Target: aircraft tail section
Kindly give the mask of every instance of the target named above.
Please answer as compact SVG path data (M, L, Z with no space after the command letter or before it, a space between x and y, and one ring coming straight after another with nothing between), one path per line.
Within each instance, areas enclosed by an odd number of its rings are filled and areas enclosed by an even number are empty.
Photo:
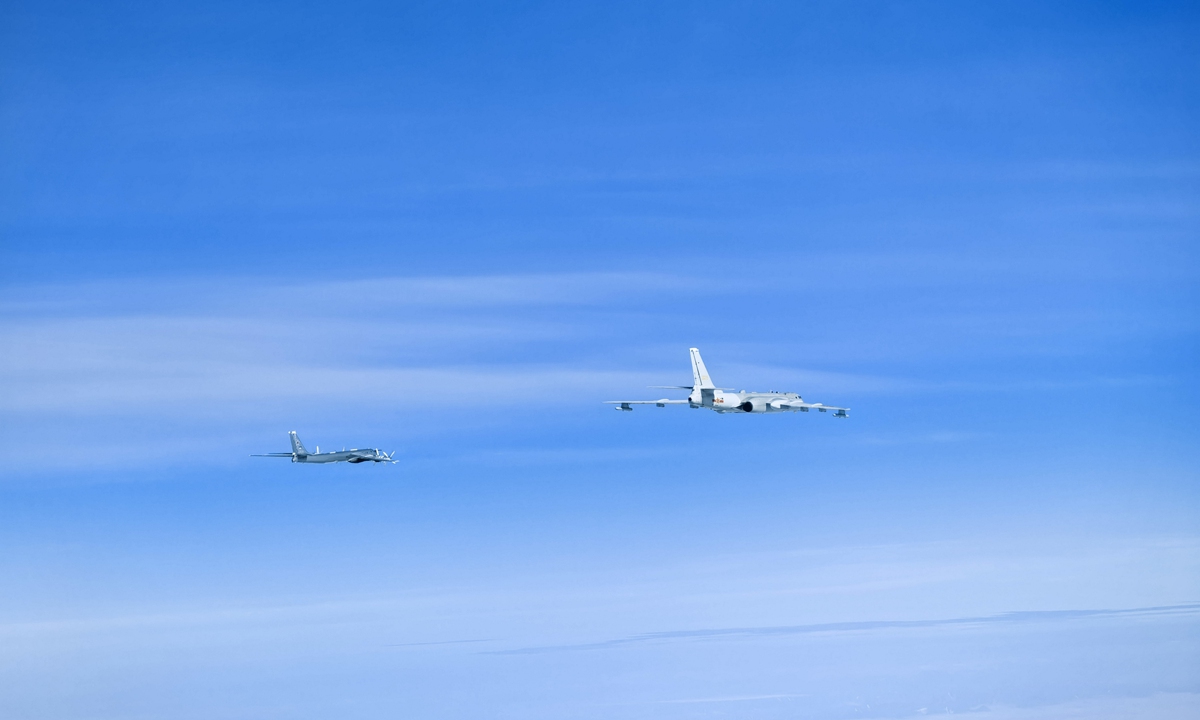
M296 431L290 431L289 433L290 439L294 454L299 455L307 455L309 454L298 437Z
M694 383L693 390L709 390L716 389L714 385L697 348L690 348L691 364L692 364Z

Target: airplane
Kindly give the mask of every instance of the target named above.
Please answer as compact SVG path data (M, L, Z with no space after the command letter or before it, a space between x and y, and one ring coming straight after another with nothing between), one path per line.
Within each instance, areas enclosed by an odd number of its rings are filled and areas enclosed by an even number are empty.
M294 430L289 433L293 451L289 453L276 453L253 455L251 457L264 457L291 458L292 462L309 463L325 463L348 462L354 464L366 462L398 462L391 459L394 452L389 454L376 449L354 449L321 453L318 445L315 453L308 453Z
M606 404L617 405L616 409L622 411L633 411L633 405L654 405L658 407L687 404L692 408L708 408L720 413L746 413L807 412L814 409L820 412L833 411L833 417L844 418L848 417L849 408L830 406L819 403L806 403L798 393L772 391L768 392L734 392L729 388L718 388L714 385L697 348L690 348L694 382L693 386L651 386L663 389L687 389L692 391L686 400L663 399L655 400L627 400L605 401Z

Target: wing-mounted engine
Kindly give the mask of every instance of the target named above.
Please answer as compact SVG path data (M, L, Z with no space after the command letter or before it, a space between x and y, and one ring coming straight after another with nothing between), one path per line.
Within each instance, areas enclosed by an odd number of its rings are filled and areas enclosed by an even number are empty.
M750 413L763 413L768 412L768 407L769 403L763 398L749 398L742 402L739 407L743 412Z

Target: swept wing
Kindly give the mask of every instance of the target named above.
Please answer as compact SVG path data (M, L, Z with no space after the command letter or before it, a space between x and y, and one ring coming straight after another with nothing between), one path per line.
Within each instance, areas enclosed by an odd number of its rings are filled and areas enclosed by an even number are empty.
M605 404L610 404L617 405L619 410L632 410L632 405L655 405L659 407L663 407L667 405L684 404L688 404L689 400L676 400L663 398L658 400L637 400L615 401L605 401Z
M806 412L814 409L820 412L834 411L835 417L848 417L849 408L838 407L825 405L821 403L808 403L801 400L783 399L776 399L769 402L772 407L783 410L792 410Z

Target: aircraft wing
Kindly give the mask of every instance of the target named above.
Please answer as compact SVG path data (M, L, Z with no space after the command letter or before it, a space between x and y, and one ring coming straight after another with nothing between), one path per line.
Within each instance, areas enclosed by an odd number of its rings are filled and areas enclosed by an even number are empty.
M848 417L849 408L825 405L821 403L809 403L798 400L776 400L769 403L773 406L779 409L807 412L814 409L820 412L834 411L834 417Z
M254 457L293 457L293 453L272 453L268 454L256 454L250 456Z
M652 389L681 389L694 390L694 386L646 386ZM732 391L736 388L724 387L717 387L713 388L705 388L710 389L728 391Z
M659 407L664 407L665 405L684 404L688 404L689 400L677 400L664 398L657 400L637 400L615 401L605 401L605 404L610 404L617 405L619 410L632 411L632 405L655 405Z

